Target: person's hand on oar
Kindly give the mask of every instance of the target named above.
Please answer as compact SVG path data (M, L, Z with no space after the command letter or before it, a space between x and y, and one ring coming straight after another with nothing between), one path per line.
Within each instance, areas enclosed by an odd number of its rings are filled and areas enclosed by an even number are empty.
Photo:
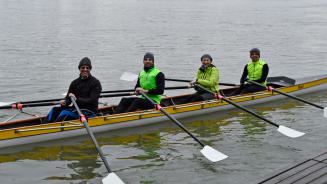
M137 95L141 95L141 91L142 92L146 94L148 93L148 90L146 90L140 87L139 87L135 89L135 94Z
M227 158L228 156L203 143L188 130L187 129L185 126L173 117L165 110L158 104L156 103L142 91L140 91L140 94L148 100L151 104L155 106L156 109L161 111L164 114L178 126L183 130L189 135L203 147L203 148L201 151L202 154L208 159L213 162L216 162Z
M288 97L302 102L324 110L324 117L327 118L327 107L324 107L313 103L298 97L291 95L275 89L272 86L268 86L268 87L254 81L252 81L248 80L247 82L263 87L264 87L269 91L277 92L278 93Z
M263 117L248 109L242 106L235 103L227 98L223 96L210 91L202 86L196 84L197 87L201 88L201 89L211 93L215 95L216 95L217 99L225 101L230 104L244 111L249 113L254 116L267 122L270 124L275 126L279 128L276 130L283 134L289 137L294 138L299 137L304 135L305 133L297 131L293 129L280 125L269 120Z

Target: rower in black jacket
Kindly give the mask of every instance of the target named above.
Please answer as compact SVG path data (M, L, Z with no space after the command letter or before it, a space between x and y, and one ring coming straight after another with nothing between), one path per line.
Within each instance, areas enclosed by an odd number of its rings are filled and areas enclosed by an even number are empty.
M98 108L98 102L102 88L99 80L93 76L92 76L90 72L92 68L91 62L89 58L85 57L79 63L78 67L80 71L80 75L78 78L71 82L65 99L60 102L62 106L52 108L49 113L47 117L47 121L50 122L66 120L76 119L80 118L74 107L70 107L71 101L70 96L76 96L76 101L79 107L84 111L83 113L88 117L92 117L96 116Z

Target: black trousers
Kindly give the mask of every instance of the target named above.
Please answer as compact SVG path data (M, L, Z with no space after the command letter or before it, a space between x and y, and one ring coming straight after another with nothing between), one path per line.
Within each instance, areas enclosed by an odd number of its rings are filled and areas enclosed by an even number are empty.
M267 90L265 89L267 88L253 84L246 84L242 87L244 88L241 88L239 94L251 93L255 92Z
M214 99L215 97L212 93L204 92L197 92L191 95L192 96L187 97L183 103L188 103L201 101Z
M58 121L78 119L79 117L79 115L75 108L71 107L53 107L48 114L46 118L46 122L53 122ZM94 117L97 115L95 113L89 110L85 109L81 109L82 112L87 118Z
M130 112L138 110L142 110L151 109L155 107L146 99L144 99L136 97L132 97L130 98L122 98L120 102L115 111L115 113L119 113Z

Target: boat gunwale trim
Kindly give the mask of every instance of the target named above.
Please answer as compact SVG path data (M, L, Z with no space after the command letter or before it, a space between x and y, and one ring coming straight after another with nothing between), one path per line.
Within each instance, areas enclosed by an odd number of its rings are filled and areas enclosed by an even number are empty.
M61 126L50 127L42 128L27 129L19 130L15 130L15 133L20 133L33 131L46 130L57 129L61 129L63 130L61 131L65 131L63 129L65 128L81 127L85 126L81 124L82 125L77 125Z

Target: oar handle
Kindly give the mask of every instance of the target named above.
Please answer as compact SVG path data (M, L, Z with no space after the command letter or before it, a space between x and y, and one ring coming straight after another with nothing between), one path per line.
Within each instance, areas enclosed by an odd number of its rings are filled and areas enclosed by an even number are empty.
M251 114L256 117L265 121L277 127L279 127L279 125L263 117L248 109L242 106L235 103L221 95L215 93L207 89L200 85L196 84L194 85L206 91L215 95L217 99L225 101L234 106L238 108Z
M102 160L103 161L108 172L111 173L111 170L109 164L104 156L104 155L93 133L90 129L86 118L84 114L83 115L79 107L76 102L76 97L72 96L70 96L70 98L76 109L80 117L80 121L83 122L84 126L86 129L94 144Z
M267 90L276 92L283 95L296 100L300 101L304 103L306 103L321 109L323 109L325 108L321 106L305 100L301 98L285 93L281 91L277 90L270 86L267 87L261 84L254 81L250 81L248 80L247 82L260 86L265 87Z
M203 143L188 130L187 129L187 128L176 119L170 115L167 111L160 106L160 104L155 103L152 99L147 96L144 92L140 91L140 94L148 100L151 104L155 106L156 109L161 111L164 114L177 125L182 129L196 141L203 147L206 145Z

